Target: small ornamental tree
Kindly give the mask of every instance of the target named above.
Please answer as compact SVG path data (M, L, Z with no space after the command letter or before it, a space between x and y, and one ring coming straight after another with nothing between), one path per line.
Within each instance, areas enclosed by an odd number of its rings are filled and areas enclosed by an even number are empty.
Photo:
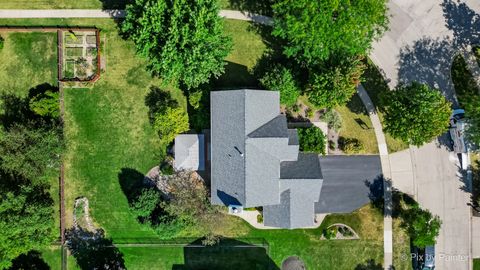
M273 35L285 39L284 54L289 57L293 57L301 65L308 66L317 64L340 52L349 56L364 55L371 46L372 41L380 37L387 28L388 22L386 0L357 0L353 1L347 0L319 0L315 1L307 0L279 0L273 5L274 17L274 26Z
M300 151L309 152L313 152L318 153L325 154L326 137L323 133L321 129L315 126L312 126L308 128L301 128L297 129L299 140L300 147Z
M131 208L134 213L139 217L145 220L149 220L154 210L159 206L160 200L160 195L159 191L155 188L143 188L140 193L131 204Z
M427 246L435 245L436 241L436 238L439 234L440 229L441 225L441 221L438 216L434 216L427 210L423 210L418 206L414 206L408 210L403 214L404 218L402 225L407 231L414 245L420 248L424 248Z
M443 133L448 130L450 116L452 111L450 107L451 105L439 91L430 88L426 85L414 82L411 85L398 87L397 89L386 94L385 99L385 130L395 138L398 138L405 142L413 145L420 146L432 140Z
M59 97L59 92L46 91L45 93L40 94L36 96L31 99L29 104L32 111L39 115L54 118L60 118Z
M172 108L168 107L164 113L156 113L154 120L154 128L158 133L162 142L163 143L168 144L172 142L178 134L188 131L189 127L188 116L184 109L180 107Z
M275 65L273 69L265 73L260 80L261 83L266 89L271 90L280 91L280 103L285 106L289 107L295 104L300 94L300 91L296 81L295 80L291 70L285 67L279 65Z
M309 85L306 91L309 101L315 105L321 107L332 108L336 106L346 104L355 93L365 66L364 66L359 58L347 58L332 60L325 62L324 66L318 70L314 70L310 71Z
M121 28L124 35L134 41L138 54L148 59L148 67L154 75L158 75L167 83L175 83L180 82L190 89L208 81L212 77L219 77L224 71L225 64L224 59L230 52L232 45L231 39L223 34L223 23L216 0L136 0L126 7L126 17Z

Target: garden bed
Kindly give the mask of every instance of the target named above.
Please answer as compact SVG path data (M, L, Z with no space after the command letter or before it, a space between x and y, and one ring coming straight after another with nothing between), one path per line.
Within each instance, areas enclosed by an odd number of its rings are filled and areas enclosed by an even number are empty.
M99 31L92 29L93 30L60 31L61 39L64 42L59 45L62 47L60 59L61 59L61 71L60 80L65 82L70 81L95 81L98 79L100 70L99 65L99 56L98 52L99 48ZM72 61L74 66L72 69Z

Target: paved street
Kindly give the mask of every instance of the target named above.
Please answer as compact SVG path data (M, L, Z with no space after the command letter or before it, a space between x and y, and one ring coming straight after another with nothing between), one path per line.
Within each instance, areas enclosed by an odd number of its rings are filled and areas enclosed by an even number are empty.
M461 1L449 0L390 0L389 7L391 16L390 30L384 35L382 39L374 44L372 52L370 56L377 66L382 69L392 88L400 82L420 81L439 88L456 106L456 99L454 95L453 85L450 78L450 65L454 55L458 50L471 42L480 42L480 1L476 0Z
M465 186L458 172L458 160L455 155L442 146L438 148L437 143L433 142L419 148L414 148L397 153L391 155L392 167L392 171L403 171L403 173L393 177L393 184L401 190L405 192L413 192L417 200L423 208L427 208L434 214L439 215L443 223L436 247L436 269L466 270L471 269L468 258L471 246L470 209L467 205L470 194L464 191ZM405 172L408 172L409 163L405 162L394 163L394 160L407 160L407 154L410 154L413 162L413 177L414 175L413 188L407 184L412 181L411 174L405 177Z

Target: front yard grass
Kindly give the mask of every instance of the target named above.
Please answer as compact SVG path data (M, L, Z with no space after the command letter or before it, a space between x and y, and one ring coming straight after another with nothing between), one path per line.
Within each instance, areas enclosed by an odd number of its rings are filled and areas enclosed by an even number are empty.
M67 144L67 152L64 159L66 176L65 192L66 198L66 217L67 225L71 226L74 199L80 196L86 196L90 202L90 213L96 226L105 230L107 237L112 238L114 243L137 242L157 237L154 231L147 226L139 224L129 209L127 199L122 190L120 179L125 176L142 177L152 167L159 163L162 150L158 143L158 138L150 125L148 118L148 109L145 105L145 96L150 90L150 86L160 86L160 81L152 78L145 68L145 61L136 56L133 43L124 40L118 35L116 26L113 20L83 19L67 20L55 19L37 19L35 20L0 20L0 24L21 25L35 24L42 25L95 25L101 29L107 43L102 43L102 52L106 59L106 70L94 87L89 89L69 88L64 89L65 106L65 133ZM372 209L367 206L352 214L328 217L323 226L330 222L341 222L353 227L362 238L358 240L320 240L322 228L311 230L255 230L240 219L231 217L221 233L228 238L264 238L269 244L268 256L278 267L285 258L294 255L300 256L305 262L308 269L353 269L371 259L378 263L383 261L383 250L381 216ZM119 246L127 267L133 269L171 269L175 265L184 265L185 252L182 247L163 247L155 248ZM247 31L248 23L226 20L228 34L233 36L237 46L227 60L249 68L254 65L257 58L263 53L264 46L259 35ZM182 92L174 88L169 88L170 93L183 106L187 106ZM70 267L75 268L75 259L69 256L68 261ZM19 82L31 82L30 76L25 79ZM375 138L372 130L368 130L371 138ZM364 121L371 126L367 115ZM231 87L236 87L237 81L233 81ZM196 237L187 233L184 237ZM242 37L249 37L244 43ZM248 39L255 41L255 47Z
M412 266L410 246L410 239L405 229L401 227L401 222L402 222L400 218L394 218L393 221L393 266L397 269L408 270L412 270L413 266Z
M480 258L476 258L474 259L473 260L473 270L480 270Z

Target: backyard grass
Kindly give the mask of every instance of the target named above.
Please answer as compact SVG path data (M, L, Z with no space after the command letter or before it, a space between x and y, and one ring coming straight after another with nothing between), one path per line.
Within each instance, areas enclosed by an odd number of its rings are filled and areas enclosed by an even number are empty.
M82 0L78 1L64 0L0 0L0 7L3 9L90 9L113 8L124 8L127 0Z
M233 48L231 54L226 58L227 64L225 67L225 73L215 81L215 86L219 88L245 87L258 88L258 82L252 74L252 69L255 65L257 61L262 55L266 47L259 34L247 30L252 26L249 22L234 20L224 20L226 33L232 38L233 44Z
M80 196L86 196L90 202L90 213L96 226L105 230L107 236L117 243L139 242L143 239L153 239L157 236L152 229L138 223L135 217L129 210L126 195L122 190L122 179L140 178L160 161L161 148L148 120L148 109L145 105L145 97L150 91L150 86L160 86L160 81L151 77L145 69L145 61L136 56L133 44L119 37L115 23L111 20L87 19L68 20L50 19L31 20L0 20L0 24L23 25L33 24L52 25L95 25L102 29L102 52L106 59L106 70L91 89L64 88L65 110L65 134L67 142L67 152L64 159L66 176L65 190L66 216L67 225L71 227L74 199ZM358 240L320 240L321 228L313 230L256 230L241 220L231 217L221 234L229 238L264 238L269 244L268 253L256 252L249 257L272 260L278 267L285 258L294 255L300 256L305 262L308 269L353 269L371 259L378 263L383 262L382 217L368 205L352 214L329 216L321 226L327 226L331 223L342 222L354 228L362 238ZM153 248L120 246L126 266L131 269L170 269L187 269L196 269L188 265L185 258L191 258L182 247L165 247ZM258 34L248 31L248 23L226 20L227 34L232 35L237 42L236 47L228 59L233 63L246 66L247 71L255 64L255 60L262 54L264 46ZM170 93L183 107L187 103L179 89L169 88ZM68 257L69 269L75 269L75 258ZM226 258L218 255L228 251L216 250L210 257ZM229 86L226 80L224 86L236 87L238 82L233 80ZM45 252L45 257L53 256L53 253ZM364 120L370 126L368 116ZM373 130L368 130L374 139ZM194 265L202 265L200 261Z
M382 110L382 106L381 95L386 92L390 90L383 76L379 70L372 61L368 58L365 62L367 68L362 76L363 80L362 84L370 97L376 108L377 113L382 124L384 120L384 115ZM408 144L398 139L393 138L389 133L385 132L385 137L387 145L388 151L391 153L397 152L409 148Z
M61 266L62 251L60 246L56 245L44 249L40 251L42 255L42 259L48 264L51 270L58 270L62 269Z

